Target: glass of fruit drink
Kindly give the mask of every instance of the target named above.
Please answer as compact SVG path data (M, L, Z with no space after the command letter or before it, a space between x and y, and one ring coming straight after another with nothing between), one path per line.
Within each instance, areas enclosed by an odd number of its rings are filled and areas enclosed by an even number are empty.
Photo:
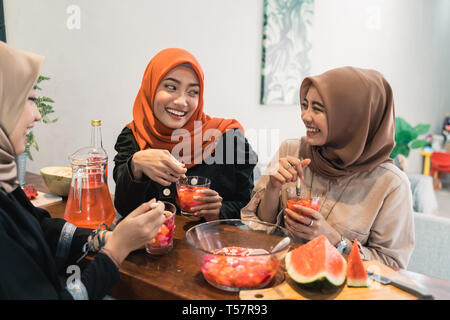
M176 184L177 188L177 192L180 209L182 215L192 217L197 215L192 209L194 207L205 203L204 201L200 201L194 200L194 196L202 196L201 190L205 190L210 188L211 180L208 178L200 176L187 176L178 180Z
M146 244L146 251L151 255L161 255L166 253L170 251L173 247L173 237L175 226L175 219L176 207L171 203L164 201L160 201L165 205L164 212L166 218L165 222L161 225L160 229L156 235L151 242Z
M299 208L298 208L294 206L298 205L310 208L316 211L318 211L320 207L320 197L300 197L302 196L296 194L295 189L296 188L290 188L286 189L286 207L291 210L295 212L306 216L311 218L311 216Z

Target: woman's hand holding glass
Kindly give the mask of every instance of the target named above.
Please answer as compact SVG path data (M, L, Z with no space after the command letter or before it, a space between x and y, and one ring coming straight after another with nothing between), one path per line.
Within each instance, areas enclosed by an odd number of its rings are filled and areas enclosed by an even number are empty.
M280 209L278 206L281 187L286 183L297 181L298 178L303 179L304 175L303 170L312 161L308 159L301 160L291 156L280 158L276 168L270 173L269 181L265 190L263 198L258 208L258 215L260 219L267 222L274 223L276 218L276 216Z
M285 210L285 219L284 219L286 228L294 235L309 241L321 235L325 235L329 239L332 244L337 244L341 238L340 234L332 227L328 223L319 212L311 208L299 205L294 205L294 207L302 211L305 214L298 213L287 208Z
M201 201L206 203L190 208L195 211L195 215L202 216L208 221L210 221L219 219L220 210L222 206L222 202L223 198L215 191L211 189L203 189L196 192L202 195L192 197L196 201Z
M107 254L111 254L110 258L120 264L128 255L132 251L142 248L145 244L149 242L155 237L166 218L164 214L164 204L153 199L151 201L144 203L132 212L121 221L117 225L112 232L108 232L106 236L106 242L104 247Z
M132 160L132 169L134 177L139 180L145 175L154 181L164 186L168 186L172 183L177 181L177 179L184 176L187 171L183 164L178 161L168 150L160 149L147 149L134 153Z

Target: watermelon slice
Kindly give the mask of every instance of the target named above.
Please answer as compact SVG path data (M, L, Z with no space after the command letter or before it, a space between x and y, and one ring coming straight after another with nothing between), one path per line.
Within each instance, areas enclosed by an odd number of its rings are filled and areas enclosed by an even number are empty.
M367 273L364 267L363 263L358 246L356 237L355 237L351 251L348 257L347 283L348 287L369 287L369 281Z
M330 286L335 287L342 285L346 279L347 263L345 259L333 245L329 241L326 236L322 235L289 252L285 257L286 267L288 274L295 282L312 287L326 287Z

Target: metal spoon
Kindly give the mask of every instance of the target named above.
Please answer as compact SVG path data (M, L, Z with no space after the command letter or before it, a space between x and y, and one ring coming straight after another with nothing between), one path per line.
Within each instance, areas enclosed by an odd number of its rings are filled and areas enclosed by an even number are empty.
M271 253L275 252L282 248L288 243L289 243L290 239L289 237L284 237L276 246L275 245L271 251ZM269 252L267 250L263 249L250 249L250 255L258 255L269 254Z
M277 251L285 246L290 242L290 237L284 237L276 246L275 245L271 251L272 253Z
M300 187L301 182L299 177L298 176L296 190L296 194L299 198L300 196L300 190L301 192Z

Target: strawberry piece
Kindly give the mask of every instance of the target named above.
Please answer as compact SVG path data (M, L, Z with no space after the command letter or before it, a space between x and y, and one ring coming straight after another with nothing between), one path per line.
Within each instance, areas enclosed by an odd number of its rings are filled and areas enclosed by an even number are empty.
M27 197L31 200L36 198L38 195L38 193L34 186L31 184L27 184L29 185L26 185L22 188Z

